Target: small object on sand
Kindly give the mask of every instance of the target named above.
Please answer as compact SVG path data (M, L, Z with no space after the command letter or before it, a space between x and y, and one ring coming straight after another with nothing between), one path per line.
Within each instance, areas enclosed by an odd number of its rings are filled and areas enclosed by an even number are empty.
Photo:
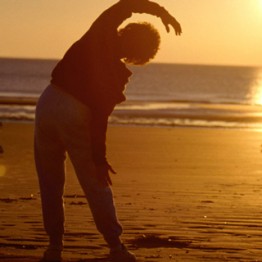
M0 202L9 203L17 202L17 199L9 198L0 198Z
M3 148L0 144L0 154L3 154L4 152ZM0 129L3 125L1 121L0 120Z

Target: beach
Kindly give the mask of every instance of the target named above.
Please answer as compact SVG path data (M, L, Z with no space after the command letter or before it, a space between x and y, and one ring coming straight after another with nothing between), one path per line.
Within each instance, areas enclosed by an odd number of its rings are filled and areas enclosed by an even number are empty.
M262 261L262 146L262 134L260 130L229 128L182 128L109 125L107 141L108 159L116 171L117 175L112 175L114 196L119 219L124 227L123 241L137 256L139 261L158 262L175 261L183 262L228 261L247 262ZM0 132L0 144L4 151L0 156L0 261L27 261L31 262L39 260L48 242L42 225L41 208L37 178L34 167L33 152L33 122L4 122ZM66 226L64 261L107 261L107 248L102 238L97 232L84 196L75 176L72 166L68 160L65 194Z

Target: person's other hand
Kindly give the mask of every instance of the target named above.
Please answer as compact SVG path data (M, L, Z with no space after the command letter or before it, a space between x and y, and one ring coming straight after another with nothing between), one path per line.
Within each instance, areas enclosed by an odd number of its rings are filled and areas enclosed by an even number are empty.
M178 22L175 18L168 14L169 15L165 15L161 17L162 22L165 26L166 30L168 33L170 32L169 25L171 25L175 31L176 35L181 35L182 31L181 25Z
M113 169L109 164L105 164L107 165L97 166L96 168L97 176L99 180L102 185L107 186L112 185L112 181L109 173L110 172L114 174L116 174L116 173Z

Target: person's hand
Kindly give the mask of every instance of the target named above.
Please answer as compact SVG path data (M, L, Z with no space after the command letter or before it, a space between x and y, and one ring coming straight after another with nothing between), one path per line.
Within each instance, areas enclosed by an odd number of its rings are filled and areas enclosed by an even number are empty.
M169 33L170 32L169 25L172 26L175 31L176 35L181 35L182 31L181 25L179 24L175 18L168 14L168 15L161 16L162 23L163 23L165 27L167 32Z
M108 164L104 164L106 165L98 166L96 168L97 176L99 180L99 181L102 185L107 186L112 185L112 181L109 173L110 172L114 174L116 174L116 173L112 167Z

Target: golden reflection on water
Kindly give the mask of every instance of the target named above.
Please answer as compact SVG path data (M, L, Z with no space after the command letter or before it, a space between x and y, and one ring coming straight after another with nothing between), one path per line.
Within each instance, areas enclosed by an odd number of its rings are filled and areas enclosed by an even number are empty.
M6 167L4 165L0 165L0 177L3 177L5 175L6 171Z
M262 68L257 71L257 76L253 86L252 87L252 104L261 105L262 105Z

